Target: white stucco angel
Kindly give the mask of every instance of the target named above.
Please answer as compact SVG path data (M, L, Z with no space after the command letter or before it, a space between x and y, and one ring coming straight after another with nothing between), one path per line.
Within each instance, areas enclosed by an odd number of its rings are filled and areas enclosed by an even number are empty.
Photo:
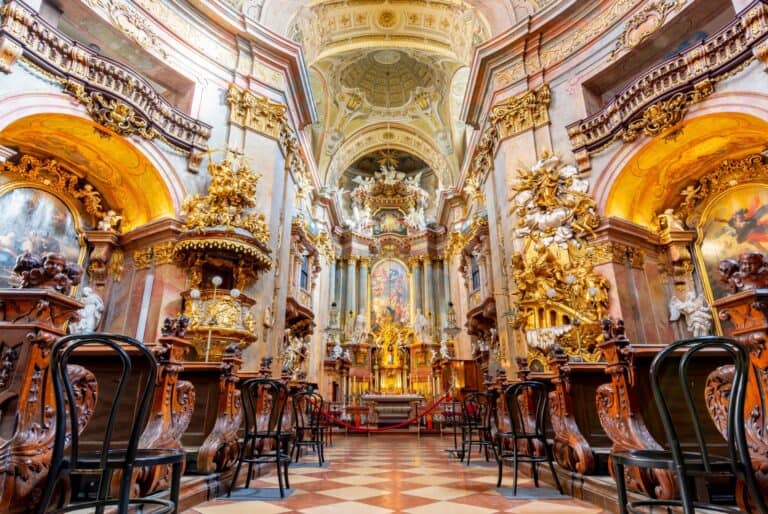
M358 315L355 320L354 328L352 337L352 341L357 344L364 342L368 334L366 317L362 311Z
M379 172L376 173L376 180L381 182L386 185L393 185L398 182L403 180L405 176L404 172L399 172L392 166L382 165Z
M450 352L447 345L447 340L443 339L440 344L439 355L440 353L440 358L448 360L449 359L451 359Z
M426 226L426 220L424 211L424 207L415 207L408 212L403 219L406 224L410 227L417 230L423 230Z
M402 182L408 187L414 189L421 189L421 177L424 171L421 171L416 174L405 178Z
M372 177L367 177L358 175L353 177L351 181L358 185L354 190L355 192L359 191L363 192L370 193L376 180Z
M104 303L100 296L94 292L92 288L88 287L84 287L81 299L80 299L84 306L78 312L80 320L69 325L69 332L73 334L80 334L84 333L95 332L101 319L104 309Z
M710 335L712 327L712 317L710 308L703 294L696 295L695 291L688 291L683 301L674 296L669 303L670 315L670 321L678 321L682 314L685 318L687 328L695 338Z

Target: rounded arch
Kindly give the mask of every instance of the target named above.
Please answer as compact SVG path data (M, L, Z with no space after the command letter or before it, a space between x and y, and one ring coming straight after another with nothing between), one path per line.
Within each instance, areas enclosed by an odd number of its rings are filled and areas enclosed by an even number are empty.
M122 211L124 229L129 230L159 218L176 216L186 193L170 162L156 145L148 141L123 137L93 122L83 108L66 95L53 93L22 93L0 96L4 108L0 114L0 144L17 147L20 152L54 158L70 169L83 174L84 178L100 191L111 207Z
M391 148L411 153L421 159L430 166L438 178L440 188L447 188L453 186L453 175L450 164L441 151L430 143L428 139L417 132L401 125L395 125L377 124L349 136L335 153L328 166L325 183L329 186L335 185L343 172L358 159L369 153L386 148Z
M594 193L601 214L607 217L619 217L655 230L657 213L677 203L680 191L687 184L715 168L727 159L736 159L764 151L768 129L768 96L750 93L724 93L691 110L686 120L660 136L653 138L644 138L624 147L613 157L595 182Z

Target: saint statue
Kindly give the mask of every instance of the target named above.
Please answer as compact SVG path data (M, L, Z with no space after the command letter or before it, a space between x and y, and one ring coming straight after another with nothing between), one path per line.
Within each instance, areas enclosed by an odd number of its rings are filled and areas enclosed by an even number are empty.
M84 305L82 309L78 310L78 314L80 318L79 321L69 324L69 332L73 334L79 334L95 332L101 319L104 309L104 303L100 296L93 291L91 287L84 287L81 301Z
M420 309L417 309L417 313L414 322L414 331L418 340L422 343L431 343L432 339L430 333L430 324L427 318L423 314Z
M352 337L352 342L358 344L363 343L368 333L367 328L367 321L365 316L362 310L358 315L355 320L354 329Z

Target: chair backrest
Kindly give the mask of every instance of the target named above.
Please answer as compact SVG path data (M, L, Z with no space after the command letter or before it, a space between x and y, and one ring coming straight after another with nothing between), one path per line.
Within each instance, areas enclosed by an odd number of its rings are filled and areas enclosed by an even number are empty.
M708 422L709 417L698 408L694 388L695 382L690 375L692 361L709 358L713 368L723 365L723 359L732 364L734 369L733 381L729 396L726 444L730 461L740 468L751 468L744 426L744 405L749 359L749 353L742 345L733 339L711 336L679 341L671 344L658 353L652 362L650 372L651 386L669 447L676 461L685 465L676 423L686 422L693 428L698 452L701 456L706 470L711 470L712 460L712 440L705 438L701 422ZM684 398L684 407L675 406L675 421L669 406L676 391ZM668 376L673 371L677 371L673 375L672 383L662 388L662 376ZM670 370L670 362L679 358L675 370ZM681 420L681 416L686 416L686 421Z
M488 393L482 392L474 392L466 395L462 404L462 416L465 423L474 428L483 428L490 429L493 410L493 399Z
M52 458L53 462L69 461L71 468L78 468L81 454L81 437L78 433L78 410L70 407L76 405L76 392L67 369L73 357L77 359L77 351L89 347L96 347L99 351L99 359L113 359L118 363L117 374L110 374L110 391L112 402L103 423L99 423L100 467L106 474L106 464L109 451L119 446L125 453L125 463L132 463L135 459L141 435L146 425L158 376L156 359L143 343L127 336L110 334L88 333L63 337L53 345L50 355L51 373L56 412L56 431ZM128 419L131 423L127 441L116 441L116 426L125 424ZM136 373L138 366L147 366L146 374ZM108 382L104 381L99 385L102 391L106 390ZM128 412L129 404L133 412ZM89 433L91 440L95 434ZM134 381L137 389L132 388Z
M245 430L246 436L258 435L260 437L280 437L282 429L282 420L288 397L288 390L285 384L277 380L266 378L255 378L244 381L241 385L241 398L245 422Z
M319 393L306 391L297 392L293 397L293 408L294 424L297 429L316 429L320 426L322 415L324 402L322 397Z
M545 416L548 398L547 386L542 381L524 381L508 385L503 394L511 431L515 435L531 435L544 438L545 434Z

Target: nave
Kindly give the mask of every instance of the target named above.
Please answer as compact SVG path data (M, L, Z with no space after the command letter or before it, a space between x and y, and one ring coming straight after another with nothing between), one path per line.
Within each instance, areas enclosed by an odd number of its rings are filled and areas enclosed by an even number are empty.
M496 463L487 463L478 456L469 467L456 459L450 458L445 450L450 444L449 438L429 437L418 438L401 435L350 436L334 438L334 447L325 447L326 464L320 469L311 455L304 456L298 466L294 464L289 468L292 493L283 500L267 501L230 500L225 497L199 505L185 514L231 514L251 512L262 514L389 514L394 513L423 514L497 514L506 513L529 514L596 514L604 511L588 503L568 497L563 500L511 500L501 496L507 487L511 490L512 472L505 470L503 488L496 489ZM269 473L251 483L252 488L277 489L277 480L271 467ZM518 488L533 487L532 480L520 476Z

